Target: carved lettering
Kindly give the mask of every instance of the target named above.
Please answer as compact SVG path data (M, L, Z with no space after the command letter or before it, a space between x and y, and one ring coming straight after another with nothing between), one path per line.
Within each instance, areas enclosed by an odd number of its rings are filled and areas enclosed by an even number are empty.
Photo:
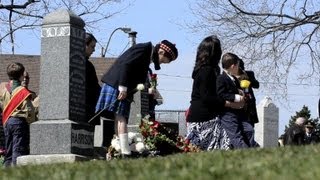
M93 146L94 136L93 132L87 131L82 129L80 130L72 130L71 135L71 146L83 149L92 148Z

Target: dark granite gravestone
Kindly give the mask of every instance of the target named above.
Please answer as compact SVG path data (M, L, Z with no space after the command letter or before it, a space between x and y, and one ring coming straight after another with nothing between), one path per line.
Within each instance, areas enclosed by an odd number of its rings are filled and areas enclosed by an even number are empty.
M149 110L149 101L147 89L146 87L145 90L139 91L134 94L134 100L131 104L130 115L129 114L128 127L128 131L131 132L138 132L139 130L139 126L141 121L141 117L143 117L147 115Z
M86 123L85 115L85 53L85 31L83 28L85 24L81 18L69 11L65 10L58 10L49 14L44 18L41 35L41 56L40 79L40 88L39 92L40 96L39 119L40 120L30 125L30 155L18 158L18 164L39 163L64 162L71 162L79 160L86 160L93 155L93 132L94 128Z

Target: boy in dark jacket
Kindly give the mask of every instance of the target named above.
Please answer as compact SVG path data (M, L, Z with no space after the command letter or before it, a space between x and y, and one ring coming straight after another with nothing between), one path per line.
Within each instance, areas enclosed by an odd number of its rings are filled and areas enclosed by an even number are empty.
M252 126L247 121L247 116L243 108L237 109L228 108L224 108L221 118L222 120L222 127L226 129L227 133L234 148L245 148L252 147L254 141L253 137L254 131ZM240 84L238 80L235 76L239 70L239 62L240 58L234 54L230 53L223 54L222 61L223 72L217 79L217 92L220 97L227 101L236 102L245 102L245 97L243 93L240 89Z
M16 165L17 158L20 156L29 154L29 124L35 120L34 108L31 101L31 94L29 90L21 85L21 83L23 80L24 76L23 76L25 69L23 65L19 63L11 63L7 68L7 73L11 81L12 79L12 86L4 91L4 92L0 97L3 105L2 122L4 127L5 139L5 146L6 152L4 162L5 167Z

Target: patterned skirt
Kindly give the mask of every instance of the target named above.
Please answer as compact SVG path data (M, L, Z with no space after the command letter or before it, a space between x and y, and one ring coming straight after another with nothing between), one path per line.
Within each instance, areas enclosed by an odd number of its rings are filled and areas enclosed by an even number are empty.
M128 119L130 111L130 101L126 99L120 101L117 99L119 92L117 89L110 86L106 84L103 84L98 101L96 107L96 113L100 111L101 110L105 110L116 113L117 114L123 116Z
M217 116L217 118L204 122L187 122L187 134L186 139L189 139L191 143L206 151L210 151L216 149L221 149L226 150L230 149L230 140L225 130L225 129L222 128L220 120Z

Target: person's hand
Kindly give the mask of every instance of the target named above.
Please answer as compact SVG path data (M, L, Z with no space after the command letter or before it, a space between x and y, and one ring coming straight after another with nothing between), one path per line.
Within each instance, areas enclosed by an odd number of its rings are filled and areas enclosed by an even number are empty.
M243 96L245 95L243 90L239 89L238 90L240 95Z
M246 102L246 97L244 96L240 96L240 102Z
M156 91L156 89L152 87L148 88L148 93L151 94L155 95Z
M124 100L127 96L127 92L125 91L120 91L118 96L117 99L120 100Z

